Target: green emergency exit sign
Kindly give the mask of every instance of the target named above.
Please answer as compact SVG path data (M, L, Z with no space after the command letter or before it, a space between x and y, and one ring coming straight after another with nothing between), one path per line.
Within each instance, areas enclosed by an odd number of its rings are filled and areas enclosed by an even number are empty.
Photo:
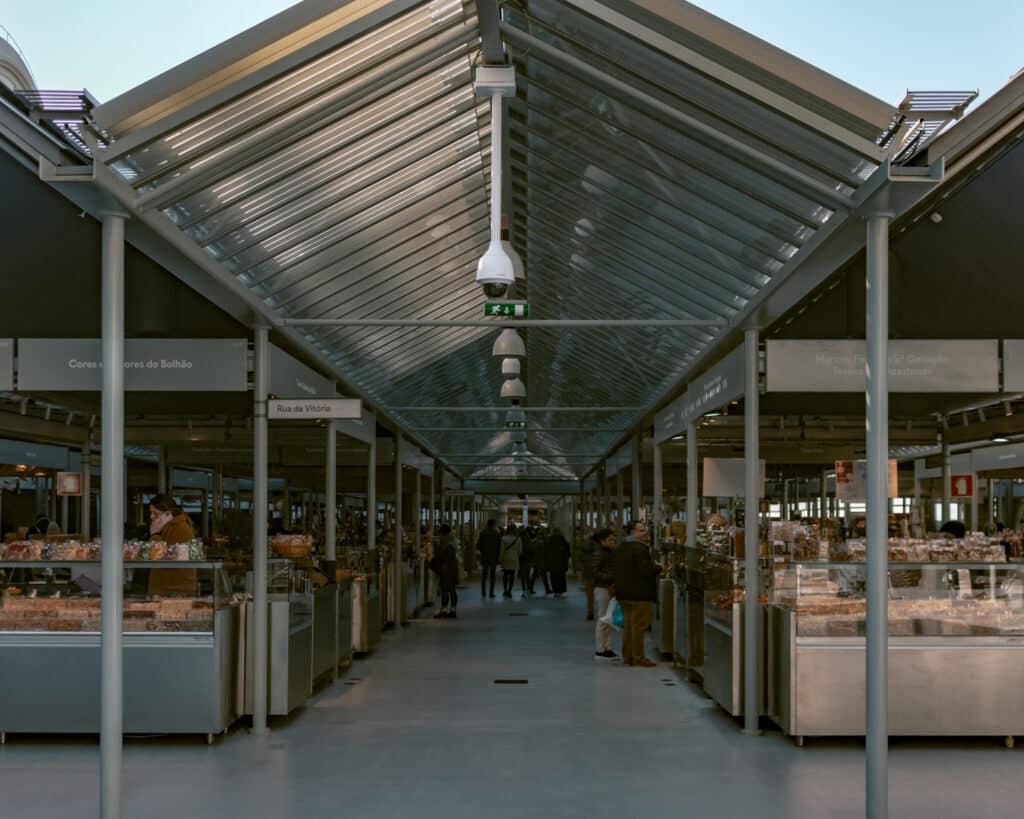
M525 430L527 427L527 421L506 421L505 423L506 429L521 429Z
M485 317L498 317L527 318L529 315L529 304L522 302L485 302Z

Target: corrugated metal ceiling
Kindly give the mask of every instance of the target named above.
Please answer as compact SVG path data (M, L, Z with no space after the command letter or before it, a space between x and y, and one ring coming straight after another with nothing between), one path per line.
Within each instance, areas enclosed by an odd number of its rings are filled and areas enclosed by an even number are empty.
M880 163L881 153L864 134L881 133L878 125L813 95L737 56L718 77L709 74L703 60L721 60L725 45L677 30L674 18L646 38L654 3L533 0L503 5L503 29L517 69L517 95L509 104L512 240L526 264L527 279L514 295L529 300L535 318L732 319L798 257L810 240L844 218L836 203L850 199ZM193 85L166 98L168 129L162 131L152 98L133 112L129 95L95 111L112 141L105 160L137 191L140 209L156 208L283 318L481 318L484 297L474 282L475 266L488 241L489 102L474 95L471 81L480 46L474 2L432 0L418 4L365 2L361 12L376 21L365 32L347 18L355 33L347 40L333 21L325 48L301 62L264 60L243 92L232 96ZM526 330L525 379L530 406L651 406L722 330L707 326L674 329ZM497 406L501 379L489 329L316 328L306 337L374 401L387 409L415 406ZM492 454L495 463L462 470L480 477L534 476L569 477L588 471L579 455L605 451L642 415L634 411L568 417L557 412L530 414L529 457L514 463L500 413L391 412L440 454ZM622 25L619 11L634 6L643 11Z

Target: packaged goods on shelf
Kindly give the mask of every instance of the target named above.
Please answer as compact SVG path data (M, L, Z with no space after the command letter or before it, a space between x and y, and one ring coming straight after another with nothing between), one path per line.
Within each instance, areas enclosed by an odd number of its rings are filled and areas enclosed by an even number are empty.
M0 543L0 561L28 561L37 562L56 561L65 562L102 560L102 544L96 541L84 542L77 540L67 540L60 542L47 542L39 540ZM206 560L206 548L201 540L195 539L181 544L169 545L162 541L125 541L123 548L123 560L202 561Z

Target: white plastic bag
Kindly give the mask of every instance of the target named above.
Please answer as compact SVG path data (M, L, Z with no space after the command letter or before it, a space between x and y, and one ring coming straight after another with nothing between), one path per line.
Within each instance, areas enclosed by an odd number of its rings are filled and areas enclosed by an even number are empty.
M621 630L622 625L615 622L615 615L616 611L619 606L617 599L615 597L611 597L605 612L600 618L600 622L601 622L617 630Z

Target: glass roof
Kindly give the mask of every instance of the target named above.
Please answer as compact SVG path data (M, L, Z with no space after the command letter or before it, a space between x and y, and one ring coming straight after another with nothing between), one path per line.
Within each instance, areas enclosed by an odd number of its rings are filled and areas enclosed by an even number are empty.
M329 364L466 477L582 477L644 414L635 410L566 414L557 407L654 407L748 305L782 276L815 237L844 219L844 205L881 162L863 118L784 79L668 22L641 37L652 11L621 27L610 9L596 0L530 0L528 18L517 3L502 4L502 30L517 71L517 94L507 105L511 239L526 265L526 279L512 295L530 302L532 318L712 319L723 325L649 329L525 329L527 405L553 409L529 414L528 456L513 455L502 412L456 412L458 407L500 406L500 362L490 356L494 329L308 326L302 331ZM282 319L481 318L484 296L474 282L475 266L489 240L490 101L475 95L472 83L482 41L472 0L435 0L365 3L377 23L346 38L334 26L306 60L287 55L233 73L228 52L214 76L242 84L234 95L197 84L168 93L166 123L119 100L106 162L138 193L138 210L161 213ZM723 73L709 72L705 57L721 61ZM413 412L415 407L453 407L452 411ZM456 455L479 455L459 467Z

